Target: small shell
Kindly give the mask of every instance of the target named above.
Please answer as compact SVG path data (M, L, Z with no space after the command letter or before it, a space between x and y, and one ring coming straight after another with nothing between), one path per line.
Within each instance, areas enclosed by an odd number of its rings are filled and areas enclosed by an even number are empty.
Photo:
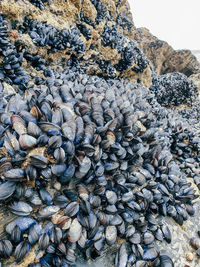
M88 200L89 196L89 192L86 187L82 184L78 184L77 186L77 190L79 194L79 197L84 200Z
M59 244L60 243L63 236L62 230L60 228L56 227L55 227L51 233L50 236L50 240L51 238L52 243L57 244Z
M148 232L144 233L144 235L143 240L145 245L149 245L149 244L153 243L154 239L154 237L151 233Z
M52 215L56 213L61 209L57 206L56 206L50 205L52 206L48 206L44 208L39 211L37 216L39 217L37 218L48 218L52 216Z
M69 203L65 209L65 215L70 216L68 217L72 217L76 215L79 211L79 204L76 202L71 202L70 205Z
M109 204L115 204L117 201L117 196L115 192L113 191L111 191L107 190L106 193L106 197Z
M4 176L5 180L12 181L12 182L17 181L21 181L25 178L25 174L24 170L20 169L10 169L12 170L8 170L5 174L4 172Z
M189 251L186 255L187 262L188 261L193 261L194 257L192 253L190 252Z
M32 147L36 146L38 142L37 139L30 135L24 134L25 135L21 135L19 138L19 143L21 148L24 149L32 148Z
M75 172L75 166L72 162L72 164L70 164L66 170L64 172L62 176L58 178L60 183L64 185L68 183L73 177Z
M25 122L20 116L16 115L12 115L11 117L11 121L13 129L20 135L26 134L27 132L26 125L25 127Z
M19 226L17 225L15 225L15 226L11 233L11 240L15 243L20 243L18 242L22 241L22 232Z
M42 114L38 107L37 106L33 106L30 111L31 114L37 119L39 119L42 115Z
M51 166L51 170L54 175L58 176L58 177L63 175L66 169L67 168L65 164L54 164Z
M38 243L39 249L44 250L48 247L50 239L49 240L49 235L47 233L43 233L40 237Z
M61 129L58 125L48 122L42 122L38 123L38 124L40 128L40 129L46 133L51 136L58 135L60 134L61 130Z
M65 152L63 148L59 147L60 148L55 149L54 153L54 157L57 161L57 163L64 163L65 159Z
M31 163L31 164L37 168L44 169L46 168L48 163L48 159L42 155L32 155L31 157L30 155Z
M85 156L87 157L85 157L79 161L79 167L75 174L76 178L82 179L80 178L82 178L87 174L90 169L91 165L91 161L89 157Z
M74 242L78 241L81 235L82 229L82 227L78 221L76 217L72 222L70 226L68 235L68 239L70 242Z
M30 250L30 246L29 242L25 241L21 241L23 242L19 243L15 250L14 255L16 261L19 262L21 261L28 252Z
M35 137L39 137L39 136L42 132L38 126L33 122L30 121L28 124L28 128L27 131L28 129L28 134Z
M158 256L159 255L156 249L154 248L148 248L148 247L144 249L143 259L147 261L151 260L151 261L156 259Z
M13 250L13 246L11 242L9 240L5 239L3 240L1 240L0 243L0 253L1 257L5 258L9 258L11 255Z
M200 239L198 238L193 237L193 238L190 239L190 245L196 249L199 249L200 247Z
M117 228L114 226L107 226L106 229L105 235L107 244L110 246L114 244L116 242L117 236Z
M6 181L6 182L1 184L0 187L0 200L4 200L8 198L13 195L14 192L16 188L16 183L14 182Z
M9 206L10 211L14 214L18 216L28 216L32 211L32 207L28 204L26 202L20 201L18 202L14 202L13 205Z
M68 199L63 195L59 195L55 196L53 200L54 204L60 207L61 208L65 208L68 204Z
M59 218L55 223L57 226L58 227L62 229L62 230L66 230L69 229L70 226L72 221L71 218L70 218L67 216L63 216Z
M50 205L52 201L52 197L51 197L50 193L43 188L41 188L39 192L41 198L44 204L45 202L46 205Z
M120 247L119 249L118 256L117 266L122 267L126 267L127 265L128 256L125 243L123 243Z
M36 224L37 225L33 225L29 230L28 239L31 245L34 245L39 239L41 231L41 229L40 225Z

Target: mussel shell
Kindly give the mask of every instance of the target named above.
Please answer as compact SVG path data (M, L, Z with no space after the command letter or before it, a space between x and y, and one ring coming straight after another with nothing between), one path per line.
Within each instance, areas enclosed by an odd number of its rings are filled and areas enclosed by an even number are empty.
M118 265L115 265L121 267L125 267L127 266L128 256L126 246L124 242L120 247L118 253L118 258L116 264Z
M5 239L3 240L1 240L0 243L0 254L1 258L9 258L11 255L13 250L13 246L11 242L9 240Z
M41 229L40 225L36 224L36 225L31 226L29 230L28 239L31 245L34 245L39 239L41 233Z
M26 216L30 215L30 214L32 211L33 210L31 206L25 202L21 201L17 202L15 202L11 205L9 207L10 211L14 214L18 216Z
M32 155L31 157L30 155L31 163L31 164L37 168L41 169L45 169L47 166L48 162L49 162L47 158L41 155Z
M76 217L72 222L69 229L68 236L68 240L73 243L74 242L78 241L81 235L82 227L78 221Z
M17 181L22 181L25 177L25 173L23 169L13 169L6 171L4 174L4 176L5 180L12 181L12 182Z
M58 180L61 184L65 185L66 184L73 178L75 171L75 166L72 162L72 164L70 164L64 172L62 176L58 178Z
M200 247L200 242L199 238L194 237L190 239L190 245L196 249L199 249Z
M61 147L62 143L62 139L61 136L54 136L50 137L50 138L48 142L49 149L50 148L55 149Z
M56 223L57 227L61 228L61 229L65 230L69 229L69 228L71 224L71 220L72 222L71 218L70 218L67 216L63 216L59 218Z
M51 136L55 136L60 135L61 131L61 129L58 125L48 122L39 122L38 124L41 130Z
M11 119L12 126L16 132L20 135L26 134L27 133L26 124L25 126L25 121L18 115L13 115L12 114Z
M39 248L40 250L44 250L48 247L50 239L48 233L43 233L40 237L38 243Z
M63 175L67 167L64 163L62 164L55 164L51 165L51 170L54 175L58 176L58 177Z
M112 245L116 242L117 236L117 228L114 226L107 226L106 229L105 233L106 241L108 245Z
M165 255L162 255L159 257L160 261L160 267L167 267L165 266L170 267L174 267L174 264L172 260L169 256Z
M61 147L57 147L59 148L55 149L54 153L54 157L57 161L57 163L64 163L65 161L65 152L63 148Z
M38 126L33 122L30 121L28 124L27 133L32 136L37 137L39 137L42 132Z
M25 170L27 178L28 178L28 180L32 181L37 180L35 179L39 176L38 175L36 168L35 168L31 165L29 164L26 168Z
M41 188L39 192L41 198L44 204L45 202L46 205L50 205L51 204L53 199L52 198L49 192L43 188Z
M76 202L72 202L70 203L69 203L65 209L65 215L70 216L68 217L72 217L75 216L79 211L79 204Z
M149 244L153 243L154 239L154 237L151 233L148 232L144 233L143 240L143 241L145 245L149 245Z
M4 200L8 198L13 195L14 192L16 188L16 184L15 182L7 181L1 184L0 185L0 200Z
M52 215L57 213L57 212L61 209L57 206L52 205L50 206L45 207L40 210L39 211L37 215L37 217L42 219L43 218L48 218L52 216Z
M164 225L163 225L161 229L163 233L163 235L165 239L167 242L167 243L171 243L172 237L171 232L168 226Z
M22 241L22 236L23 238L22 233L22 232L19 226L17 225L16 224L12 231L10 236L11 240L15 243L20 243L18 242Z
M156 259L158 256L159 255L156 249L152 247L153 248L145 248L144 250L143 259L147 261L151 260L151 261Z
M68 204L68 199L63 195L56 195L53 200L54 204L59 206L61 208L65 208Z
M81 179L87 174L90 169L91 165L91 161L89 157L87 157L87 156L83 158L80 162L79 167L75 174L76 178Z
M19 243L15 249L14 255L16 262L20 262L28 252L30 249L30 245L28 241L23 241Z

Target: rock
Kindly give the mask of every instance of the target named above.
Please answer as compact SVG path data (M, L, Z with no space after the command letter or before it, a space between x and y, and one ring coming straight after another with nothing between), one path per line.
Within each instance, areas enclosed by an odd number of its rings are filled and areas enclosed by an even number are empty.
M154 67L157 74L160 75L172 72L180 72L188 76L195 74L200 72L200 64L197 59L190 50L174 50L167 42L159 40L158 38L151 34L149 30L145 28L138 28L134 39L138 42L139 46L148 58L152 63Z
M196 73L198 74L194 74L188 77L192 80L193 80L193 81L198 88L199 90L199 94L200 92L200 73Z

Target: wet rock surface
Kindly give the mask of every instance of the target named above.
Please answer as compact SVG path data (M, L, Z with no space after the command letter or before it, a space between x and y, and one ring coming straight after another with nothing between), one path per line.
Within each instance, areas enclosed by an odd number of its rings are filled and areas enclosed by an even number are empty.
M186 67L185 63L190 57L190 52L179 53L180 62L186 54L186 61L180 64L174 62L174 68L162 63L162 75L158 75L161 65L156 53L151 63L140 48L147 54L149 50L165 47L166 53L160 53L163 61L167 54L170 59L169 47L158 40L150 44L142 43L143 33L135 29L127 1L80 1L2 0L0 4L1 8L0 23L0 181L1 226L0 255L4 266L27 266L31 267L50 266L118 266L198 266L200 239L197 234L199 229L200 149L200 134L199 115L200 107L198 87L198 68L194 60ZM188 78L192 72L195 82ZM164 73L177 70L181 72Z

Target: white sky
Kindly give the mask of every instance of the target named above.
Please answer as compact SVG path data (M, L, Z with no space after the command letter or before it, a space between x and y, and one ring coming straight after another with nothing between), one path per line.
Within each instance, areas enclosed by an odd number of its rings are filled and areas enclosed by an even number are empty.
M131 6L132 11L133 15L133 20L136 27L145 27L149 29L152 34L156 36L160 39L166 41L175 49L183 49L200 50L200 0L128 0Z

